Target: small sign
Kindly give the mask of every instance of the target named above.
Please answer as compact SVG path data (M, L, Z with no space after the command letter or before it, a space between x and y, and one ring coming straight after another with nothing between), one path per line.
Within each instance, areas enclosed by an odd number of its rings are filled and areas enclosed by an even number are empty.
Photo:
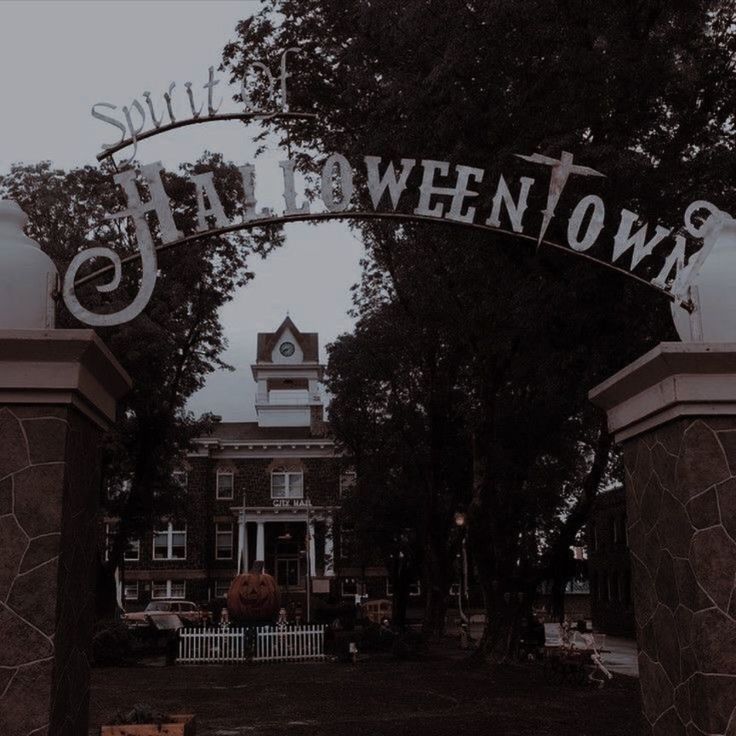
M304 499L273 499L273 507L290 507L301 508L299 507L308 508L308 501Z

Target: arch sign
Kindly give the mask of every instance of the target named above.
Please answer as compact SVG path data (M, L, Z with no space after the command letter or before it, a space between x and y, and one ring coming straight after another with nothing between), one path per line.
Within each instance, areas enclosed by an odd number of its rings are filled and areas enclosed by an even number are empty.
M124 210L106 215L107 220L131 218L136 233L138 252L122 260L108 247L92 247L77 254L68 267L63 284L63 298L72 315L88 325L107 326L127 322L143 312L153 292L157 275L157 251L185 245L200 239L239 230L298 221L316 221L343 218L366 219L374 218L443 223L511 235L578 255L637 279L667 296L673 303L673 315L682 340L703 340L697 282L706 258L726 240L735 248L736 222L713 204L699 199L684 209L682 225L670 227L643 222L631 209L609 212L599 194L587 194L574 203L566 224L566 243L556 243L544 239L571 177L598 179L605 174L578 163L570 152L562 151L558 159L538 154L516 154L525 162L529 172L515 180L501 174L491 187L493 194L482 198L478 190L487 177L484 168L438 160L403 158L398 163L373 154L353 163L340 153L332 153L321 165L320 207L298 197L295 187L295 160L281 160L284 208L259 207L256 198L256 169L251 162L238 167L242 178L244 219L234 222L227 220L211 171L190 175L197 192L197 229L188 235L178 230L161 176L163 168L159 161L114 173L114 182L122 188L127 204ZM197 109L190 81L184 84L192 117L176 120L172 98L175 82L163 96L169 120L165 125L163 110L158 117L149 92L143 94L153 128L146 131L146 108L137 100L121 108L122 118L100 113L99 108L118 110L112 103L99 103L92 108L92 115L122 132L120 142L104 145L99 160L132 146L131 162L141 139L187 125L223 119L267 120L315 118L314 113L289 112L287 101L287 56L291 48L281 58L280 74L276 77L262 64L253 64L256 71L267 75L268 86L277 104L272 110L251 110L245 78L241 90L246 110L219 114L222 100L215 106L213 91L217 81L211 66L205 88L208 115L203 116L204 100ZM141 260L142 274L139 290L133 302L117 313L97 314L83 307L75 288L112 273L110 280L95 287L101 292L110 292L119 286L123 263ZM527 217L530 193L547 195L541 219ZM79 267L97 257L112 263L78 279ZM369 210L350 207L356 191L356 179L365 183L360 201L370 202ZM159 225L160 241L156 246L147 219L154 212ZM609 259L591 256L589 250L608 244ZM703 242L688 258L685 248L692 240ZM137 182L147 185L148 199L142 199Z

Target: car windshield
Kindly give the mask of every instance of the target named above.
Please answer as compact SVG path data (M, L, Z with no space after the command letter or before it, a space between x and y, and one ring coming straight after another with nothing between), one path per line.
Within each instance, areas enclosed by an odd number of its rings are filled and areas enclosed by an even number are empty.
M150 602L146 607L146 612L155 611L162 611L167 612L171 610L171 604L167 602Z

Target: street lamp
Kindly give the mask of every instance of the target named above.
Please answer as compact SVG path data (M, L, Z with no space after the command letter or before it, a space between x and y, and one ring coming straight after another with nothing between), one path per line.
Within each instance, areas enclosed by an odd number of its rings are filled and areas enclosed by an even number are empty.
M461 512L456 512L454 516L454 521L462 535L461 542L462 556L461 579L460 585L458 589L458 608L463 627L468 625L468 618L463 610L462 603L463 595L467 599L468 594L467 585L467 547L466 540L467 536L465 524L466 524L466 515Z
M309 499L307 499L307 517L305 546L306 564L306 600L307 624L309 624L311 619L311 592L312 584L311 577L312 573L311 564L312 563L311 556L312 535L311 516L311 504Z

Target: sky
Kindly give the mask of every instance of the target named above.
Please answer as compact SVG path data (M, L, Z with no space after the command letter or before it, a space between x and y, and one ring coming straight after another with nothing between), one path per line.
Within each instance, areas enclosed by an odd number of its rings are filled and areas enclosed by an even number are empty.
M201 89L208 77L208 67L218 67L223 46L235 37L235 23L259 10L258 1L84 0L76 2L32 0L0 2L0 71L4 103L0 126L0 172L6 173L12 163L48 160L63 168L95 163L102 144L118 140L115 128L91 116L91 106L102 101L123 108L148 90L157 106L172 80L182 94L184 82L191 81L193 90ZM335 221L317 225L297 223L286 226L286 245L264 260L256 259L249 266L256 276L221 312L229 347L223 358L237 370L213 374L188 405L196 413L212 411L230 421L255 420L255 387L249 366L255 359L256 333L276 329L288 312L300 330L319 333L321 357L325 358L325 345L351 327L349 287L359 279L362 245L346 224ZM138 159L145 163L161 160L166 168L175 169L183 161L194 161L206 150L218 152L238 164L256 163L258 206L283 207L278 161L287 157L274 147L256 160L252 136L260 129L232 121L184 127L139 143ZM221 111L238 111L231 98L235 89L228 85ZM223 76L214 98L227 86ZM294 57L292 71L298 74L298 60Z

